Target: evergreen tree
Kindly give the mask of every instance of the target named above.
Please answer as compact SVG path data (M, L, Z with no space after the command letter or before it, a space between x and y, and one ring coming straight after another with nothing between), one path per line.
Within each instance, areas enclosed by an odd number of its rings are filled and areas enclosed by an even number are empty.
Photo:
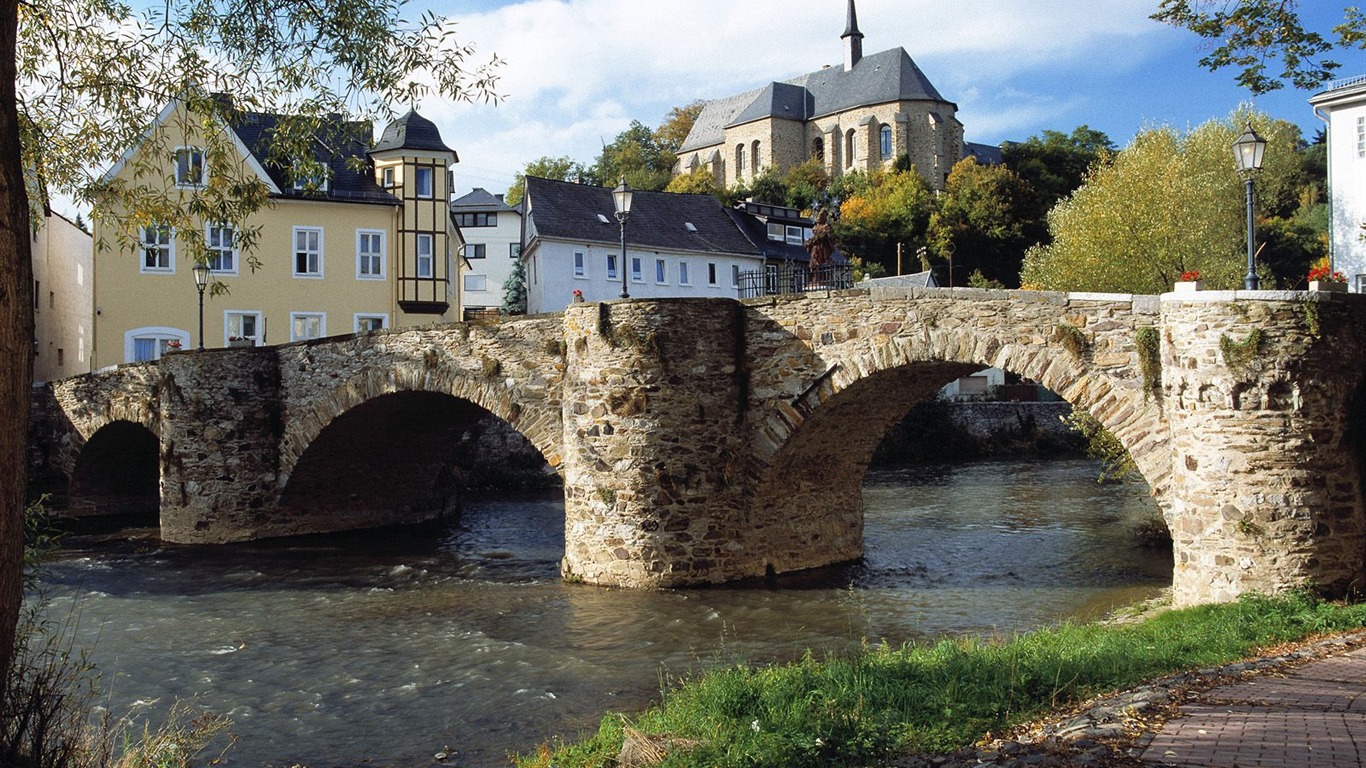
M520 258L514 265L511 273L503 285L503 302L501 310L505 315L524 315L527 311L527 294L525 269Z

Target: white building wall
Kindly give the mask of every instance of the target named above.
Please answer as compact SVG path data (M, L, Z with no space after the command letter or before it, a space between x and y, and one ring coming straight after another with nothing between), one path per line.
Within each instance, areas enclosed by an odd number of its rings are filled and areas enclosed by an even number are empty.
M470 252L470 245L484 245L485 257L481 259L469 258L467 268L462 264L461 314L466 310L497 309L503 305L503 287L520 255L521 227L521 216L515 211L503 210L497 212L497 225L493 227L460 227L466 242L466 253Z
M602 244L557 242L540 240L527 252L528 312L533 314L560 311L575 299L573 291L581 290L584 301L605 301L618 299L622 291L621 271L611 278L608 273L608 256L619 257L619 246L611 247ZM709 297L714 298L738 298L738 291L734 276L737 269L741 272L762 268L762 259L758 257L630 249L628 243L627 286L631 298ZM639 258L642 264L639 280L629 273L630 260ZM583 275L575 275L575 253L583 253ZM657 264L664 261L664 281L657 280ZM681 280L680 267L687 264L687 283ZM715 281L709 279L714 269Z
M1366 222L1366 145L1358 145L1359 126L1366 131L1366 91L1355 102L1330 108L1329 148L1331 215L1331 245L1335 270L1346 275L1354 292L1366 292L1366 243L1361 240L1362 224Z
M35 333L34 381L41 382L90 372L92 363L93 327L93 238L60 215L50 215L44 218L31 243L36 294L33 298Z

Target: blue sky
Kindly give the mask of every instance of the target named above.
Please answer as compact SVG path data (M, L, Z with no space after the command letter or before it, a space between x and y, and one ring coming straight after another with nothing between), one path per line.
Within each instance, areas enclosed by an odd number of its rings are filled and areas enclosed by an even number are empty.
M418 109L436 122L462 160L456 169L458 192L479 186L501 193L526 162L542 156L567 155L586 164L634 119L656 127L670 108L699 99L718 98L841 62L846 0L452 0L417 3L409 8L428 8L455 21L458 38L476 46L475 62L495 53L504 60L499 91L507 98L497 105L424 101ZM1146 125L1167 124L1184 129L1228 114L1251 96L1235 86L1232 71L1209 73L1197 64L1206 44L1194 35L1150 20L1159 0L857 0L866 53L903 46L947 100L957 103L968 141L994 144L1027 138L1047 129L1069 132L1081 123L1105 132L1121 147ZM1309 93L1285 89L1255 100L1258 109L1300 125L1308 137L1320 125L1306 102ZM1308 26L1325 33L1343 17L1337 0L1306 0L1299 9ZM1339 51L1340 77L1366 74L1366 51Z

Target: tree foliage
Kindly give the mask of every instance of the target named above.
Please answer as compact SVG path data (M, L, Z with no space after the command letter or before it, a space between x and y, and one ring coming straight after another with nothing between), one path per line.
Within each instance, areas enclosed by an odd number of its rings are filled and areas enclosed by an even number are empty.
M868 264L896 265L898 243L903 249L903 254L912 253L926 243L927 231L935 203L934 195L916 171L890 172L876 170L867 174L846 174L840 187L849 194L839 206L840 216L833 228L837 241L846 256L858 256Z
M474 49L456 39L451 24L427 13L414 22L405 21L403 3L379 0L165 0L138 14L128 5L97 0L33 0L20 7L17 0L0 0L7 34L0 35L0 144L0 401L0 663L0 676L10 667L19 599L25 470L23 447L31 374L31 269L29 211L51 190L130 211L130 221L163 221L179 228L191 221L219 220L248 232L247 217L267 201L261 182L235 170L224 126L236 108L290 115L278 125L275 143L281 153L314 157L312 137L325 127L342 133L350 129L340 115L391 118L395 107L416 104L431 93L453 100L495 99L497 58L477 67L468 63ZM186 119L207 141L208 183L188 191L149 169L135 169L135 182L91 187L92 175L138 141L161 109L175 98L184 99ZM182 232L189 240L203 229L199 224ZM162 167L170 158L153 143ZM213 96L231 93L233 102Z
M522 172L517 175L513 183L505 193L504 200L510 206L515 206L520 203L525 192L525 180L527 176L560 181L572 181L578 179L584 179L586 183L598 184L598 179L589 179L589 171L581 164L566 156L555 157L543 156L526 164Z
M672 172L676 159L675 154L659 142L654 131L638 121L632 121L629 127L616 137L614 141L604 147L591 173L603 186L615 186L623 177L627 184L636 189L662 191L672 179Z
M973 158L966 158L955 165L948 178L945 191L930 218L928 236L933 251L943 259L950 253L954 254L953 271L959 274L978 273L983 281L1018 287L1020 267L1027 243L1025 229L1033 202L1033 188L1007 167L978 164ZM953 284L962 285L955 274Z
M1366 17L1355 7L1344 8L1343 22L1330 30L1316 30L1306 27L1298 13L1299 3L1294 0L1162 0L1152 18L1193 32L1215 45L1200 61L1201 65L1213 71L1229 67L1237 70L1236 81L1255 96L1279 89L1287 82L1300 89L1312 91L1332 79L1341 64L1328 57L1336 45L1346 48L1366 48Z
M1083 125L1074 129L1071 134L1050 130L1021 142L1002 144L1003 163L1032 188L1032 205L1027 214L1032 220L1043 223L1049 210L1060 201L1080 187L1092 167L1115 150L1113 143L1106 134ZM1029 232L1040 240L1046 236L1046 226L1040 231Z
M1025 259L1022 280L1038 288L1155 294L1167 291L1183 272L1198 270L1210 287L1230 289L1240 285L1245 271L1245 230L1244 185L1235 168L1230 146L1249 121L1268 142L1265 165L1256 178L1260 214L1281 210L1295 196L1301 181L1297 126L1240 110L1227 120L1209 122L1183 136L1170 128L1155 128L1139 134L1131 145L1089 173L1086 183L1047 216L1053 243L1031 249Z
M680 149L705 105L704 101L698 100L684 106L672 108L667 114L664 120L654 133L655 141L661 149L676 154Z
M528 299L525 267L519 258L514 264L510 273L503 285L503 300L501 311L508 315L526 315Z

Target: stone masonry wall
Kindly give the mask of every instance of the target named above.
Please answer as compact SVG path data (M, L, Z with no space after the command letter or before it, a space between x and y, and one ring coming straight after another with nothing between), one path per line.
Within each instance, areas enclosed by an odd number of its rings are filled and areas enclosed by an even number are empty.
M1349 306L1366 306L1362 296L1262 292L1254 302L1229 292L1203 292L1189 295L1168 294L1163 303L1163 397L1171 425L1174 478L1168 521L1175 540L1174 593L1177 604L1230 600L1246 590L1272 592L1311 583L1334 595L1362 586L1366 531L1361 496L1360 465L1351 429L1361 434L1360 405L1352 406L1361 382L1363 348L1359 315L1348 314Z
M744 433L743 318L735 301L695 299L570 305L564 316L567 357L564 416L566 548L562 571L568 579L609 586L660 587L722 582L753 575L757 557L747 514L743 470L746 445Z

